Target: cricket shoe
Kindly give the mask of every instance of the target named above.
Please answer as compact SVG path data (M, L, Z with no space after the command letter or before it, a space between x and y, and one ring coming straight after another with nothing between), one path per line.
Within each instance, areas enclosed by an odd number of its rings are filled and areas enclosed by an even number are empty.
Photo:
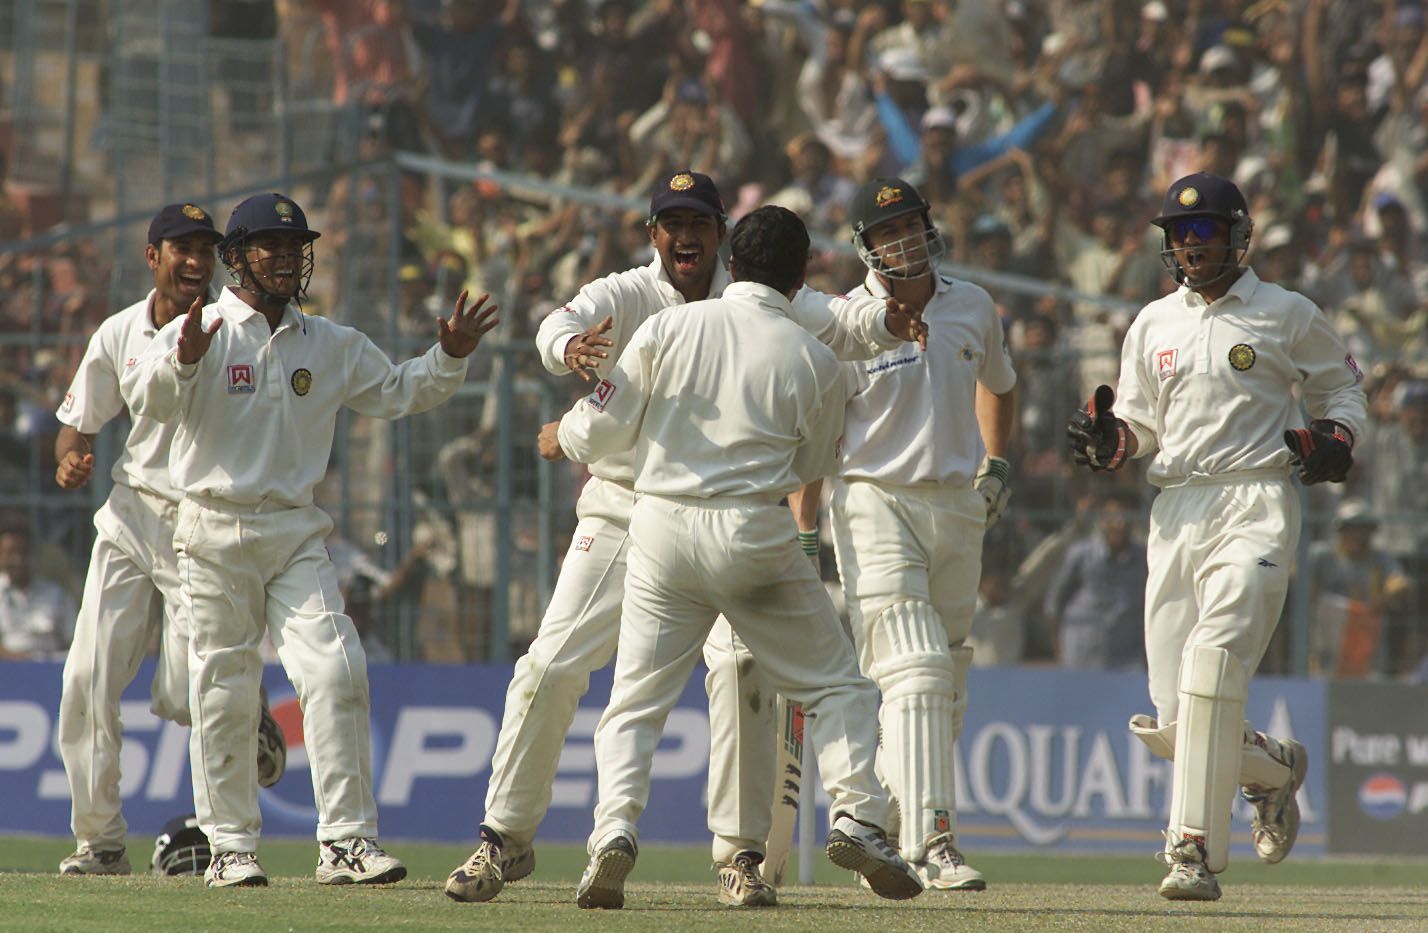
M95 850L86 844L81 844L74 853L63 859L59 865L59 872L63 875L130 875L131 866L126 856L126 850L122 847L116 850Z
M483 902L492 900L500 893L505 884L520 880L530 875L536 866L533 848L504 845L484 837L469 859L450 873L445 888L447 896L460 902Z
M274 786L282 777L286 770L287 744L284 732L270 712L265 688L261 693L260 718L257 733L257 766L258 782L261 787L268 788Z
M577 907L584 909L621 909L624 904L624 883L634 866L637 855L637 847L633 839L625 832L618 832L594 853L582 877L577 892Z
M837 866L854 871L863 876L872 890L881 897L895 900L910 899L922 893L923 886L916 873L889 844L882 830L842 815L836 819L828 835L826 849L829 858Z
M1288 855L1296 840L1301 821L1300 809L1297 800L1297 791L1302 785L1307 773L1308 759L1307 752L1301 743L1293 740L1279 740L1284 758L1291 771L1289 781L1280 788L1243 788L1242 796L1255 807L1252 821L1252 836L1258 857L1262 862L1273 864L1280 862Z
M251 886L264 887L268 886L268 878L253 852L224 852L216 855L204 873L205 882L209 888L240 886Z
M910 864L926 888L940 890L982 891L986 889L986 880L982 873L969 866L956 846L954 837L949 833L943 833L933 838L929 843L925 859Z
M406 877L407 869L400 861L389 855L370 837L351 837L342 840L321 842L319 848L319 860L315 874L318 883L333 885L358 884L385 884L397 882Z
M1195 839L1185 838L1169 851L1157 854L1157 858L1170 866L1170 871L1158 887L1159 895L1170 900L1212 901L1220 899L1222 892L1217 880L1204 863L1204 849Z
M761 907L777 906L776 890L763 879L760 867L765 857L756 851L746 850L736 854L730 862L719 866L719 902L728 906Z

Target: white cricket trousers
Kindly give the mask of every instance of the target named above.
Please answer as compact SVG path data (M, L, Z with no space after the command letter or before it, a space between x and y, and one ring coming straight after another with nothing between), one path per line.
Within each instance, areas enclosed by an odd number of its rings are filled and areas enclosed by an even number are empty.
M158 495L117 483L94 517L96 535L72 642L64 665L58 729L59 746L72 796L72 829L78 843L100 851L124 847L127 830L120 797L121 695L136 675L157 630L161 632L158 661L152 685L152 712L162 718L188 725L188 627L181 597L173 545L176 504Z
M297 693L303 713L303 733L318 814L318 841L377 835L377 812L372 790L368 683L365 655L352 622L347 615L325 542L333 521L316 506L292 508L263 503L252 507L187 496L178 507L175 543L180 577L192 624L190 663L193 722L190 750L197 819L216 852L255 852L262 823L257 798L256 736L262 666L258 648L266 630Z
M630 518L636 494L620 484L592 476L577 503L578 523L551 598L530 651L517 662L508 690L482 820L512 845L529 846L549 807L563 745L592 673L609 663L618 643L625 586ZM726 861L743 848L763 849L771 821L773 770L775 766L774 705L764 677L726 622L719 622L705 645L711 738L708 813L715 861Z
M721 611L760 664L775 691L803 706L823 785L832 800L830 815L842 814L885 827L889 805L873 770L877 740L876 687L859 673L851 643L818 576L796 542L796 527L790 511L762 497L678 498L639 496L631 516L628 566L612 697L594 736L600 796L589 846L592 852L614 831L624 831L637 839L636 822L647 804L652 760L667 720L697 660L697 654Z
M1150 696L1162 725L1178 719L1180 668L1190 646L1199 645L1222 648L1243 664L1247 677L1257 669L1282 612L1301 524L1299 497L1282 470L1227 473L1207 482L1164 489L1152 505L1149 537L1145 629Z

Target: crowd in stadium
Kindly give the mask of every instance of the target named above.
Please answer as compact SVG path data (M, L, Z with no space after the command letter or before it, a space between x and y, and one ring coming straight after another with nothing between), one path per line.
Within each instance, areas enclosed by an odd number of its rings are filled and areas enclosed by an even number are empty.
M992 285L1017 365L1020 413L1013 457L1013 508L988 540L977 629L978 663L1056 662L1085 667L1136 667L1145 565L1137 530L1148 487L1136 465L1108 480L1072 474L1062 435L1067 415L1100 382L1115 382L1119 345L1136 308L1176 287L1160 261L1161 232L1148 224L1171 180L1201 168L1232 178L1245 194L1255 223L1250 262L1262 278L1305 293L1320 305L1365 372L1372 421L1347 484L1311 495L1313 633L1311 674L1404 677L1421 667L1428 644L1428 482L1428 245L1428 17L1409 0L746 0L272 0L243 4L272 14L245 19L284 38L320 30L334 101L359 115L361 157L412 150L536 180L645 199L655 178L686 166L716 179L733 220L766 202L793 208L826 243L847 243L846 205L854 189L876 175L904 176L928 196L956 263L1065 286L1082 297ZM425 334L427 295L462 283L506 297L510 339L531 336L540 317L596 277L646 261L645 217L482 182L442 187L413 174L403 188L402 319ZM86 334L102 319L106 263L77 244L49 255L42 270L0 256L0 320L5 331ZM0 471L20 481L75 361L7 347ZM328 250L359 250L380 242L389 222L381 180L348 178L324 193ZM822 252L812 280L834 293L857 285L864 269L848 251ZM1077 591L1076 561L1112 563L1115 586L1096 593ZM0 240L24 228L4 194L0 169ZM1287 671L1290 650L1279 644L1265 664ZM38 323L29 318L37 287L45 294ZM322 307L342 306L335 282Z

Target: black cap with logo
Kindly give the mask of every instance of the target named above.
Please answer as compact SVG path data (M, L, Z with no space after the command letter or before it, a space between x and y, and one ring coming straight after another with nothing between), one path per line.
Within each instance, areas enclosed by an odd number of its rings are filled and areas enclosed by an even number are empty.
M892 177L880 177L870 181L857 191L850 204L849 213L855 235L861 236L867 229L878 224L913 212L930 213L930 205L914 187L903 179Z
M650 206L650 219L654 218L664 211L675 209L689 209L723 220L726 215L722 199L712 179L707 175L682 169L662 178L653 191Z
M164 206L152 220L148 229L148 244L156 246L164 239L176 239L196 233L206 235L216 243L221 237L208 213L201 208L191 203L177 203Z
M1231 223L1248 214L1247 204L1241 192L1229 179L1207 172L1198 172L1181 178L1173 183L1167 191L1160 216L1154 218L1150 223L1163 228L1171 220L1183 217L1204 216L1215 217Z

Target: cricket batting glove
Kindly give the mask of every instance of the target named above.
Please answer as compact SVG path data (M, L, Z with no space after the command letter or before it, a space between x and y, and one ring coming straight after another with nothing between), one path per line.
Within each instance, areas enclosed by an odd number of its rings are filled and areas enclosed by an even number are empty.
M1008 461L998 457L988 456L973 481L973 486L982 497L986 505L986 529L990 529L997 523L1007 506L1011 493L1009 486L1009 477L1010 469Z
M1119 469L1127 458L1129 428L1123 420L1116 418L1113 412L1114 392L1108 385L1099 385L1085 409L1077 410L1069 419L1066 430L1068 443L1076 463L1087 466L1094 471L1113 471Z
M1299 467L1298 475L1303 485L1312 485L1324 482L1343 483L1353 462L1352 453L1354 438L1349 428L1335 420L1312 420L1307 429L1285 430L1284 440L1291 453L1291 465Z

